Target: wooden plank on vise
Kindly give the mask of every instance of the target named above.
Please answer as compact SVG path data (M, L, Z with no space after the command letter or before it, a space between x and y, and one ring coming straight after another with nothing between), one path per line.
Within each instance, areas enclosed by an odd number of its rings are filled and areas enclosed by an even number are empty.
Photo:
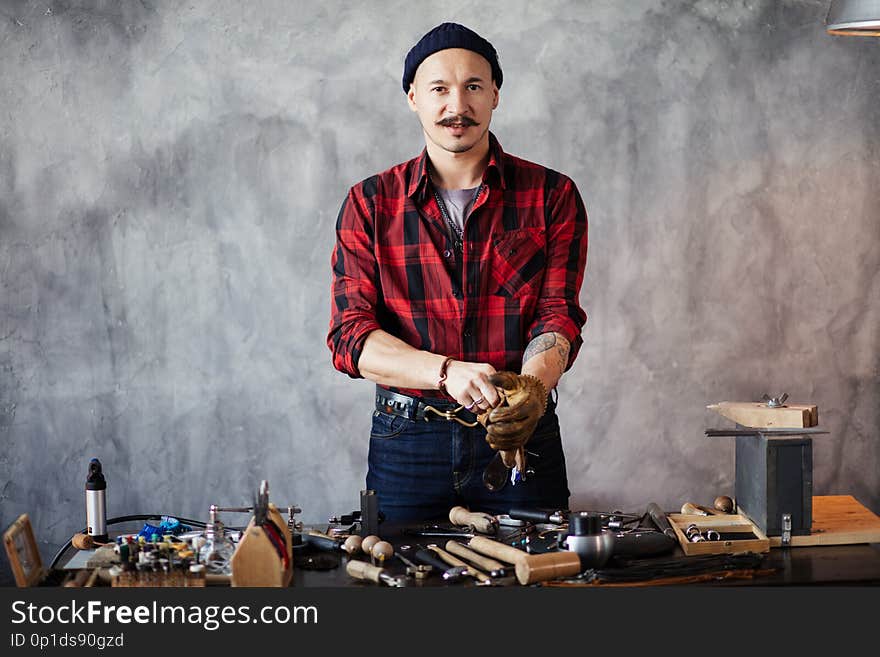
M818 411L816 405L804 404L786 404L781 407L770 407L762 402L731 402L725 401L710 405L706 407L743 426L754 428L778 428L782 427L795 428L813 427L818 425Z

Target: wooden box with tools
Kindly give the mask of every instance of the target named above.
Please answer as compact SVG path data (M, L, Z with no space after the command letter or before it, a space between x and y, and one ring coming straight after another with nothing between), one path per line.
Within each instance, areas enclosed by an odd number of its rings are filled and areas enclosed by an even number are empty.
M703 515L679 514L669 514L668 518L685 555L700 555L762 553L770 551L770 539L746 516L741 514Z
M252 517L231 559L232 572L230 584L234 587L286 587L290 585L293 573L292 544L292 535L275 504L268 504L265 519L258 523L256 516Z

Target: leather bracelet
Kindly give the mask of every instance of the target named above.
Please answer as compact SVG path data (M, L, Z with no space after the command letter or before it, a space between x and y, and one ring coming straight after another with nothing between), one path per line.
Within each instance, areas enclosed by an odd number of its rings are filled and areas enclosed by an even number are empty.
M451 357L446 357L441 366L439 372L439 378L437 388L442 392L448 394L446 388L445 381L447 377L447 370L449 363L454 359Z

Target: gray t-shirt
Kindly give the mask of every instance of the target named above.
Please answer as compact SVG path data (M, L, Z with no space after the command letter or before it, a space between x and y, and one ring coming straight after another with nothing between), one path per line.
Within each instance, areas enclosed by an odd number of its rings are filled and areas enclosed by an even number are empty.
M456 190L446 189L438 190L450 217L456 224L460 230L463 230L464 221L470 211L474 201L477 188Z

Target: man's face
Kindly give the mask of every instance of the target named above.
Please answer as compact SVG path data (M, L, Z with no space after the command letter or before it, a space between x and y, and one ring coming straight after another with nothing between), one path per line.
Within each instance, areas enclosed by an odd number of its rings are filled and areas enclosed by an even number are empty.
M409 106L418 116L428 140L450 153L462 153L471 149L487 136L493 110L497 107L499 96L497 87L492 79L491 67L488 61L477 53L466 49L453 48L439 51L426 58L417 69L408 97Z

